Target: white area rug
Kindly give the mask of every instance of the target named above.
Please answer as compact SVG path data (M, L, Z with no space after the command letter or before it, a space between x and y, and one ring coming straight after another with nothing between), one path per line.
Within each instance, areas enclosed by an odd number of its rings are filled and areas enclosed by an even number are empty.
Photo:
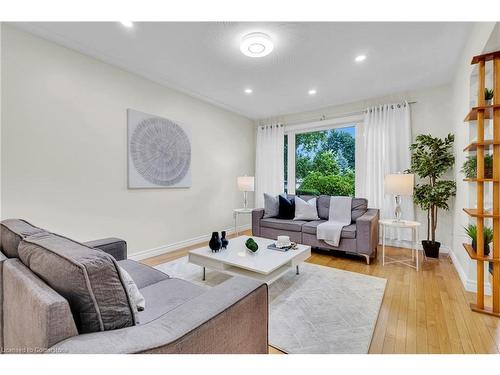
M328 267L306 263L301 265L299 276L292 270L269 286L270 310L269 335L270 345L291 354L336 353L368 353L373 333L386 286L386 279L350 272ZM187 262L187 256L155 267L173 277L181 278L205 287L213 287L232 277L207 268L206 281L202 281L202 268Z

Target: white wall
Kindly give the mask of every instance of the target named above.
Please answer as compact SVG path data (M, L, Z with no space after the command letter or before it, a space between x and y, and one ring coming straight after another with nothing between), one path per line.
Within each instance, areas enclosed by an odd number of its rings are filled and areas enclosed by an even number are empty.
M2 218L2 202L1 197L2 175L1 160L2 150L1 144L2 136L2 117L1 113L2 103L2 94L0 89L0 221ZM2 65L2 43L0 42L0 71L1 73ZM2 36L2 22L0 22L0 40L1 42ZM0 88L1 86L2 79L0 73Z
M462 150L470 141L470 129L469 124L463 121L470 108L470 80L472 69L470 62L473 56L482 54L493 30L495 23L475 23L463 52L459 59L459 66L452 82L452 95L450 99L452 106L452 121L456 138L456 145L457 165L461 166L465 160L467 155ZM476 262L470 260L462 245L465 240L463 227L469 223L469 217L461 210L465 207L472 207L476 202L470 199L471 184L461 181L464 177L457 168L455 172L457 183L457 195L454 210L454 231L452 259L466 289L470 291L476 291ZM500 38L497 34L500 31L497 27L493 38ZM484 290L489 291L489 284Z
M417 103L411 105L411 113L413 138L422 133L430 133L436 136L443 137L454 130L450 115L451 105L450 101L451 89L451 85L446 85L415 91L409 91L372 99L341 105L324 108L316 111L286 115L278 118L285 123L307 121L314 119L319 119L323 114L327 117L333 117L362 110L370 106L381 104L399 102L403 100L416 101ZM441 211L439 215L439 223L437 231L437 239L442 242L442 252L450 251L449 250L453 242L451 229L453 225L453 211L445 212ZM416 208L416 219L423 224L420 230L420 238L423 239L426 235L426 213ZM449 177L453 177L451 172Z
M159 85L117 68L13 28L4 24L2 36L2 92L3 98L2 127L2 217L16 217L25 218L42 227L83 241L108 236L117 236L127 240L131 254L179 243L186 244L189 239L199 240L210 232L232 227L232 209L242 205L242 195L236 188L236 176L245 174L254 175L255 133L252 121L199 100ZM126 108L131 108L172 119L189 126L192 134L192 187L188 189L161 189L127 190L127 139Z

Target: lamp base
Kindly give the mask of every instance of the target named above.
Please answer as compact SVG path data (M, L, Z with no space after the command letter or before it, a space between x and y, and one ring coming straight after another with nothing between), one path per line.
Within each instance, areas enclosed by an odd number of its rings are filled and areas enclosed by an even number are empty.
M396 195L395 197L395 201L396 205L394 212L394 222L399 222L403 221L401 219L402 210L401 212L401 197L400 195Z

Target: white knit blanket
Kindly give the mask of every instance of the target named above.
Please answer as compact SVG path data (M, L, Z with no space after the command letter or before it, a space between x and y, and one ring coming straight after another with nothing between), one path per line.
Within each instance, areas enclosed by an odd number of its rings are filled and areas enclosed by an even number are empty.
M338 247L339 245L342 230L344 226L350 225L351 221L351 213L352 197L345 197L341 196L337 197L331 196L330 201L329 214L328 221L322 223L317 226L317 240L323 240L327 243L332 246Z

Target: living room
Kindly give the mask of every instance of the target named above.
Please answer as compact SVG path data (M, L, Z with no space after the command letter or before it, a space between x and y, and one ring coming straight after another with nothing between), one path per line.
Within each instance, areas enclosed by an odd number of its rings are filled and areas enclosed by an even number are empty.
M234 18L160 20L136 17L75 20L62 14L60 19L5 18L1 20L1 130L0 361L16 353L148 354L500 354L500 98L500 23L495 20L440 20L412 22L344 22L306 17L298 21L252 22Z

